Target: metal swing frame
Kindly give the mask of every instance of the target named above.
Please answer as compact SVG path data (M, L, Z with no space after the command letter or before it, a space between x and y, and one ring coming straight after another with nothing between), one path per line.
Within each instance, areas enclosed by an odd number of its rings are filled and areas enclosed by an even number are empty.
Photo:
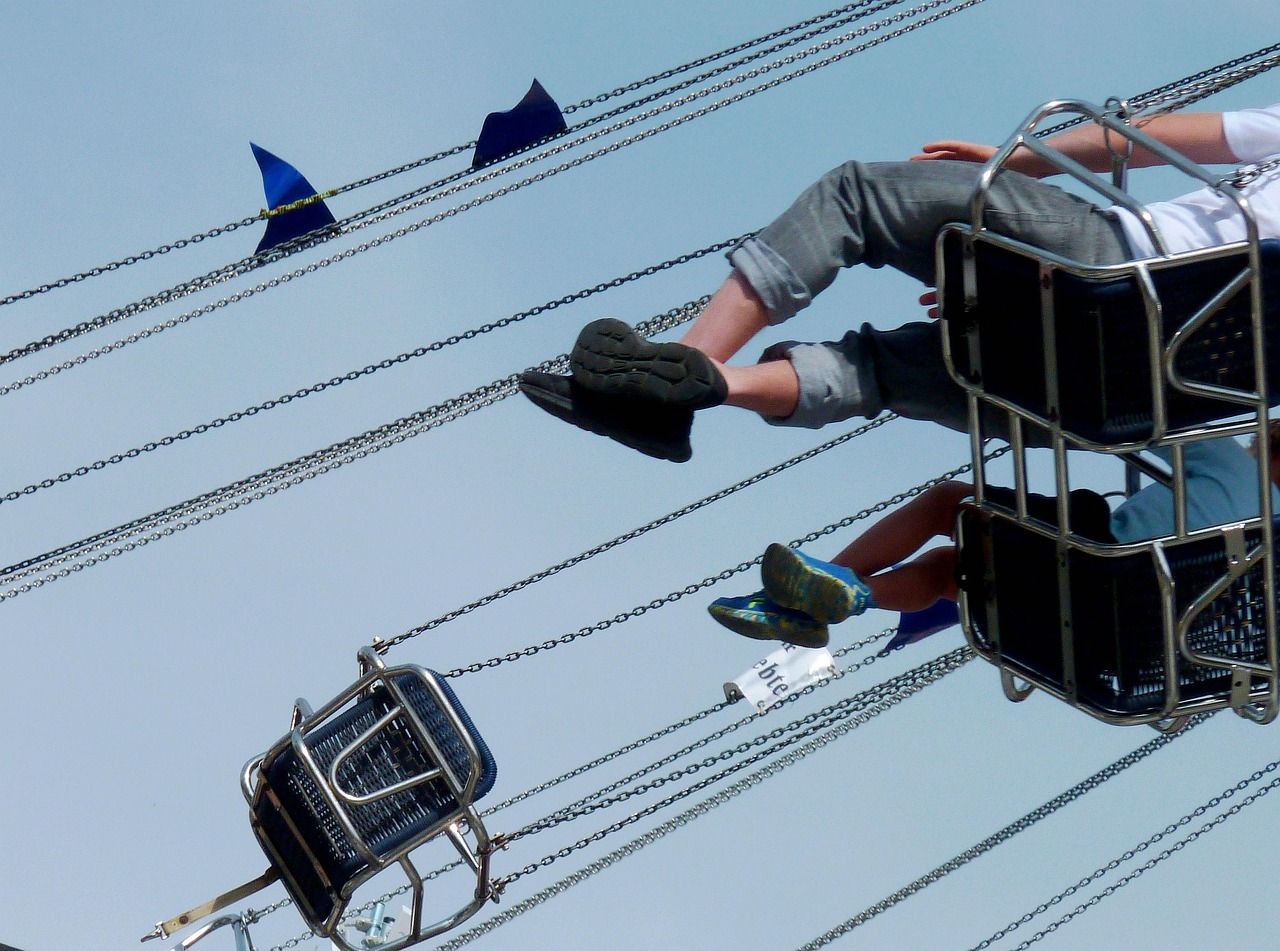
M1056 553L1062 676L1050 679L1004 652L993 606L960 589L960 614L968 642L980 656L999 667L1005 694L1012 700L1021 700L1037 687L1106 722L1124 725L1144 723L1166 730L1179 728L1191 714L1227 707L1258 723L1270 722L1280 711L1280 653L1277 648L1273 521L1269 467L1268 396L1261 260L1257 225L1246 197L1235 183L1218 179L1184 156L1128 124L1120 114L1079 100L1056 100L1035 108L986 165L970 201L970 221L947 226L939 237L937 254L944 358L950 374L967 393L976 498L959 518L958 545L985 543L966 534L975 516L1051 542ZM1146 325L1151 410L1150 431L1126 442L1105 444L1064 428L1060 411L1062 376L1058 361L1054 286L1065 276L1089 282L1129 278L1140 291ZM1148 709L1120 712L1082 696L1076 679L1071 574L1072 561L1131 557L1148 556L1159 589L1161 658L1164 674L1163 702ZM1111 266L1084 265L987 231L982 219L995 176L1021 146L1139 217L1157 250L1157 257ZM1118 158L1110 183L1032 135L1046 118L1063 114L1083 115L1128 144L1148 149L1174 168L1232 200L1245 221L1247 240L1224 247L1171 255L1150 213L1123 190L1124 157ZM981 369L980 328L969 320L983 298L978 261L986 246L1033 261L1039 285L1039 328L1043 344L1044 404L1032 409L987 390ZM1071 531L1067 449L1117 454L1128 466L1166 482L1173 489L1175 532L1160 539L1130 544L1101 544ZM1184 447L1197 440L1253 433L1257 444L1260 516L1189 533ZM1252 388L1238 389L1187 379L1175 366L1182 346L1233 300L1248 294L1253 372ZM1212 602L1252 569L1263 572L1265 643L1262 659L1244 660L1195 649L1189 635ZM1177 328L1165 328L1165 309L1153 277L1163 270L1229 257L1241 261L1238 269L1211 298ZM1007 421L1014 466L1014 506L1004 507L986 497L984 411ZM1057 506L1056 526L1034 518L1028 512L1026 458L1028 433L1052 449ZM1184 545L1208 545L1224 554L1222 573L1195 591L1179 590L1173 564ZM1207 398L1224 404L1219 419L1170 421L1170 394ZM1211 668L1229 675L1230 688L1208 698L1183 689L1179 670ZM1155 447L1169 447L1172 469L1166 475L1137 454ZM955 274L947 274L945 245L960 242L960 295L955 294ZM947 301L962 302L962 313L948 312ZM990 551L982 559L990 570Z
M359 650L361 679L316 711L302 698L295 701L289 733L265 753L250 760L242 770L240 786L252 810L254 831L304 918L317 936L328 938L348 951L364 951L346 940L341 925L356 889L390 866L397 863L407 876L411 893L411 920L408 932L379 946L394 951L441 934L469 918L494 895L490 875L490 857L495 845L473 803L482 770L481 751L435 673L410 665L388 668L372 647ZM263 775L273 761L291 753L321 794L364 867L341 884L329 883L316 850L287 820L313 870L325 883L333 909L321 918L312 914L304 890L258 821L258 808L274 794ZM457 806L391 850L376 851L357 827L350 810L429 782L444 782ZM428 752L432 767L370 793L357 793L344 788L338 777L339 768L359 749L391 729L406 729L422 750ZM413 850L444 834L477 878L470 901L451 915L429 924L423 921L424 881L409 855ZM326 769L319 764L308 739L352 703L372 696L382 690L394 703L378 721L341 749ZM398 681L407 676L415 679L427 690L465 748L470 764L464 776L455 770Z

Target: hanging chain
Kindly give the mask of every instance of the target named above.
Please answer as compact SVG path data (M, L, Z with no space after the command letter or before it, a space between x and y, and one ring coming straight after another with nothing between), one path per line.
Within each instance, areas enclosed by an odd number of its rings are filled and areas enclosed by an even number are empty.
M758 556L678 590L565 635L447 672L443 677L454 678L496 667L532 656L592 635L682 599L746 571L759 564L764 556ZM803 545L888 509L942 482L947 481L971 469L971 464L967 463L922 484L893 496L855 514L807 535L792 545Z
M482 597L450 611L387 640L375 639L373 646L381 655L404 642L534 584L684 517L841 445L898 417L890 412L840 436L672 512Z
M1280 58L1273 56L1263 62L1239 68L1243 64L1280 50L1280 44L1276 44L1130 97L1126 100L1136 113L1151 115L1178 110L1268 70L1280 64ZM1087 122L1087 117L1079 116L1037 132L1037 137L1046 137Z
M617 792L635 781L752 723L760 714L738 720L629 775L507 835L506 840L511 843L621 803L697 773L716 764L730 761L772 741L781 741L732 768L738 771L843 719L848 711L861 709L895 694L902 685L892 679L730 748L678 769L654 780ZM787 698L784 702L791 702L841 678L831 678L811 685ZM873 654L840 673L840 677L868 666L880 658ZM783 739L789 733L796 733L791 738Z
M893 706L904 696L854 715L844 722L758 769L706 799L539 892L439 946L435 951L453 951L490 932L628 857L774 776ZM965 648L960 648L957 667L963 665L972 655L964 656ZM944 675L940 673L933 681Z
M1019 945L1015 951L1024 951L1032 945L1127 885L1272 791L1280 784L1280 778L1276 778L1168 848L1105 889L1084 902ZM1164 837L1214 808L1266 775L1276 770L1280 762L1274 762L1247 779L1225 791L1104 867L1044 904L1037 910L1044 910L1132 858ZM1006 928L1003 933L1011 932L1021 921ZM976 947L985 948L996 936Z
M245 227L317 200L331 198L399 175L473 149L478 142L472 140L332 189L318 196L275 208L136 254L66 277L0 298L0 307L157 257ZM864 7L884 8L905 0L860 0L724 50L661 72L565 107L561 114L569 115L749 49ZM841 25L850 18L845 18L819 31L812 31L791 41L791 45ZM737 62L737 66L769 54L768 50ZM604 117L595 117L588 121L594 123L618 113L616 109ZM636 108L646 101L642 100L621 108ZM581 123L569 132L585 127L586 123ZM706 74L693 82L705 80Z
M498 894L509 885L523 877L548 866L705 788L824 729L849 725L848 717L826 712L836 707L874 716L888 709L962 666L975 656L968 647L962 647L895 677L872 689L796 722L808 724L799 733L701 780L641 810L528 865L521 869L493 881ZM865 694L873 697L864 704L860 700ZM754 742L742 746L749 748ZM827 719L817 722L824 715Z
M801 947L798 951L816 951L965 865L1095 789L1176 739L1184 736L1214 714L1202 714L1192 718L1185 728L1175 734L1161 734L1010 824L889 896Z
M0 396L192 319L316 271L583 164L669 130L957 13L985 0L963 0L957 4L845 50L632 135L421 220L249 288L216 302L1 388ZM727 89L921 13L954 2L950 0L930 0L915 7L707 87L566 142L462 182L359 220L347 219L340 223L342 232L348 234L509 173ZM203 289L207 289L244 274L277 258L257 256L189 281L161 293L29 343L0 356L0 365L65 341Z
M731 239L727 239L573 293L515 314L354 370L164 437L10 492L0 497L2 504L155 450L253 416L378 372L539 315L732 247L749 237L749 233Z
M366 432L294 460L94 536L0 570L0 586L99 552L94 556L0 593L0 602L110 558L261 499L399 443L511 396L518 389L518 375L514 374L456 398ZM657 334L693 319L710 298L703 297L637 325L637 331L645 335ZM538 365L535 369L550 372L565 372L568 358L563 355ZM109 550L102 550L131 536L143 536ZM168 523L188 519L176 525Z

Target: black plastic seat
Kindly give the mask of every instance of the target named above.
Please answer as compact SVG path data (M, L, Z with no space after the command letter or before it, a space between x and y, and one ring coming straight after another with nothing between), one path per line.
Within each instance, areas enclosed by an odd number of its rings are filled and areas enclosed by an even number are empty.
M1083 276L1063 267L1050 268L1048 295L1053 307L1053 352L1056 356L1057 401L1050 398L1051 372L1046 365L1042 314L1043 274L1037 257L984 234L974 241L977 295L966 310L963 253L966 228L957 226L944 231L941 241L943 308L953 369L961 381L990 396L1057 423L1070 435L1102 446L1147 442L1156 435L1151 366L1161 352L1150 347L1145 304L1134 266L1118 266L1107 277ZM1255 389L1250 296L1246 287L1180 347L1173 369L1185 379L1249 393ZM1144 262L1162 309L1160 348L1168 344L1172 334L1249 264L1247 250L1242 249L1225 255L1182 260ZM1268 379L1280 379L1280 240L1260 242ZM1173 431L1252 410L1241 403L1187 394L1170 387L1168 391L1168 430ZM1280 404L1280 387L1268 394L1270 405Z
M973 645L984 657L1032 684L1048 690L1105 719L1154 720L1174 706L1180 710L1226 706L1232 692L1232 671L1175 657L1174 697L1170 697L1166 645L1174 643L1166 626L1154 548L1116 556L1082 546L1066 546L1061 561L1057 539L970 504L961 514L960 576L974 632ZM1191 623L1187 640L1191 650L1229 661L1268 663L1264 584L1269 562L1264 561L1234 579ZM1181 616L1194 601L1228 573L1229 552L1222 536L1209 535L1164 546L1174 585L1174 617ZM1255 546L1262 534L1260 529L1244 533L1244 546Z

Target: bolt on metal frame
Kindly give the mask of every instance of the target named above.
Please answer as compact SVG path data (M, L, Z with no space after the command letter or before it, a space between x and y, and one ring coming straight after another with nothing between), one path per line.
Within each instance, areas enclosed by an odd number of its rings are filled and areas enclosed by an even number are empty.
M1054 100L1035 109L987 163L971 199L970 222L949 225L938 241L938 268L944 357L950 373L967 394L975 486L974 506L994 519L1014 523L1023 531L1054 540L1057 550L1064 666L1062 686L1046 682L1001 655L998 631L989 631L986 644L978 635L976 611L982 610L961 590L960 609L967 640L978 654L1001 668L1005 695L1020 701L1036 686L1109 724L1148 723L1162 729L1177 729L1193 714L1229 706L1242 716L1264 724L1280 713L1271 491L1265 337L1258 228L1240 181L1219 178L1125 121L1121 113L1078 100ZM1152 413L1149 437L1117 445L1099 444L1065 430L1057 411L1060 381L1055 349L1054 279L1060 273L1092 280L1131 276L1141 293L1147 330ZM1074 682L1068 553L1074 551L1104 559L1148 552L1159 584L1166 700L1158 710L1120 714L1081 701ZM971 380L957 370L946 309L946 281L958 277L945 271L942 248L949 232L959 234L962 247L961 275L965 312L975 309L980 292L976 248L985 243L1038 261L1047 412L1043 415L984 391L976 331L969 330L967 359L976 372ZM1112 266L1087 266L987 231L982 218L995 176L1022 146L1138 217L1157 250L1157 257ZM1110 183L1033 135L1046 117L1067 113L1082 115L1101 125L1108 135L1151 151L1169 165L1231 200L1244 220L1247 240L1224 247L1171 255L1149 211L1122 190L1124 159L1116 162ZM1067 454L1069 448L1117 454L1130 466L1172 485L1175 534L1149 541L1105 545L1071 532ZM1251 433L1257 441L1260 516L1196 531L1188 531L1184 447L1193 441ZM1249 294L1254 372L1252 392L1189 380L1174 367L1182 345L1238 294ZM1191 648L1187 636L1198 615L1237 578L1256 566L1263 566L1265 591L1265 662L1215 656ZM1231 255L1243 259L1243 267L1165 342L1162 304L1151 274L1160 270ZM1227 570L1179 614L1168 556L1180 545L1218 537L1227 553ZM985 498L983 405L1006 413L1014 465L1015 506L1012 511ZM1027 514L1026 427L1047 440L1053 452L1058 524L1051 526ZM1170 427L1168 405L1170 390L1236 404L1243 419ZM1230 671L1232 686L1227 696L1183 700L1178 675L1179 656L1188 663ZM1166 476L1136 453L1154 447L1169 447L1172 471Z

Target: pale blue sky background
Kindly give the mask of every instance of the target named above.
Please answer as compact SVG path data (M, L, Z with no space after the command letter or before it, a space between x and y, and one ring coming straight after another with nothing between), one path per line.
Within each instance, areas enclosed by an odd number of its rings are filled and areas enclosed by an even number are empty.
M0 811L0 941L28 950L131 947L154 923L263 870L237 784L240 764L283 734L295 696L322 702L356 677L355 652L774 464L836 434L775 430L735 410L700 415L689 465L660 464L553 422L514 399L290 490L0 605L9 650L0 709L5 782ZM1276 41L1274 0L991 0L940 24L0 400L2 492L764 224L820 172L849 157L903 158L936 136L996 141L1042 99L1133 94ZM566 105L828 9L820 3L563 0L553 4L9 4L0 49L8 93L0 101L0 292L10 293L252 213L263 204L250 139L297 165L319 189L334 186L473 138L486 112L515 104L535 76ZM1042 696L1017 707L1003 700L993 668L979 662L658 844L483 939L489 948L793 948L853 915L1155 735L1102 726ZM711 258L0 507L0 564L11 564L329 444L565 351L581 323L605 313L636 322L715 289L727 271ZM572 631L663 595L866 507L964 461L965 440L924 423L896 422L723 503L411 642L388 657L444 670ZM717 701L723 684L764 653L706 618L706 599L755 587L748 575L586 640L455 684L499 759L501 799ZM1117 780L856 932L835 947L966 948L1276 756L1276 732L1223 715ZM1042 943L1042 948L1248 947L1269 939L1279 924L1273 866L1279 801L1270 797ZM256 228L0 311L0 348L6 350L253 251ZM829 339L866 319L886 327L919 317L913 283L890 272L849 274L807 314L767 338ZM229 287L2 368L4 383L228 293ZM800 714L959 644L954 630L792 708ZM596 817L497 857L505 874L604 824ZM629 830L512 886L517 901L637 834ZM428 169L334 200L339 217L436 177ZM1265 77L1218 98L1218 108L1280 100L1280 78ZM304 930L288 910L253 931L261 949ZM567 801L554 794L491 821L506 831ZM887 625L875 616L836 629L835 647ZM1179 188L1156 173L1143 194ZM232 948L225 930L200 947Z

